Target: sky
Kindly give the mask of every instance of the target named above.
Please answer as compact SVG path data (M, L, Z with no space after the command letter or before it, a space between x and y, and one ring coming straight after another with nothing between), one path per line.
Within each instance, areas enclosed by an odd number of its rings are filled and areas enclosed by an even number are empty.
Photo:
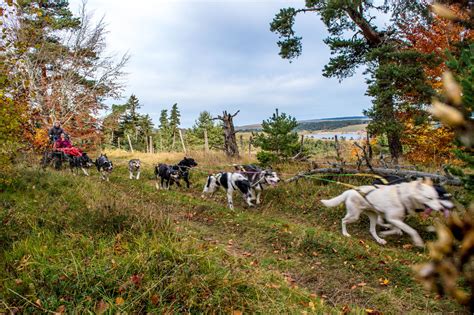
M125 102L132 93L138 97L142 105L141 112L148 113L157 126L161 110L170 108L176 102L181 112L181 127L191 127L201 111L207 110L215 116L226 110L230 112L241 111L234 119L236 125L259 123L270 116L276 108L300 120L345 116L361 115L363 109L370 107L371 99L364 95L367 87L360 70L356 75L341 82L322 76L322 69L329 59L330 53L323 40L327 35L326 29L316 14L308 13L297 17L295 27L298 36L303 36L303 54L291 63L278 55L278 36L269 30L269 24L279 9L291 6L302 7L305 1L299 0L163 0L88 0L86 9L98 19L104 16L108 31L107 42L109 53L119 55L128 52L131 58L126 68L126 87L123 100L107 100L108 104ZM77 13L82 0L70 0L70 6L73 13Z

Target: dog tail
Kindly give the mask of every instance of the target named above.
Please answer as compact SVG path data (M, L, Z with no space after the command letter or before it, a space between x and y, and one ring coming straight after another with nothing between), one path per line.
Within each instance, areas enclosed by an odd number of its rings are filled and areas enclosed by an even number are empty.
M335 207L342 203L346 200L350 193L350 190L349 190L347 191L346 191L340 195L334 198L327 200L321 200L322 203L327 207Z

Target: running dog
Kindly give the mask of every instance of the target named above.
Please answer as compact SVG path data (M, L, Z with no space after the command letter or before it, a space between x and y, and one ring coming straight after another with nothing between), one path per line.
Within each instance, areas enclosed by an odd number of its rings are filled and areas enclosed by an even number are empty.
M225 190L227 195L228 207L232 210L234 209L233 202L233 191L239 190L248 206L252 207L253 205L251 201L251 187L250 183L245 176L239 173L230 173L224 172L213 175L208 175L202 194L203 199L207 193L212 195L221 187Z
M449 215L449 211L454 208L454 204L451 200L452 195L446 191L446 189L442 185L436 184L433 186L438 194L440 202L443 206L444 213L446 217ZM378 178L372 182L372 185L390 185L397 184L410 181L406 178L395 175L387 175L382 178ZM415 209L416 212L421 212L426 209Z
M274 186L281 180L277 175L277 173L271 170L264 170L254 165L234 165L235 169L245 176L251 184L252 200L256 200L256 204L259 205L261 193L265 187L270 186Z
M157 180L156 185L155 185L157 189L165 189L169 190L170 186L174 183L179 187L180 187L179 178L179 171L172 166L165 164L161 164L161 163L155 166L155 175Z
M444 187L440 185L433 185L438 195L439 201L443 207L443 212L446 218L450 215L450 211L454 208L454 204L451 200L452 195L448 193ZM395 175L389 175L376 179L371 183L377 187L379 185L392 185L401 183L405 183L409 182L409 179ZM377 220L377 224L390 230L380 232L381 236L393 235L391 234L401 235L403 234L402 230L384 222L382 216L378 215ZM421 208L412 209L411 214L415 214L412 212L424 212L425 215L430 215L433 210L429 208L425 209ZM432 230L435 228L432 226L427 229Z
M97 169L101 175L101 179L104 180L109 181L109 176L113 169L113 163L107 158L106 154L102 154L96 159L95 164L97 168Z
M91 158L87 155L88 154L84 152L83 151L82 156L69 156L69 163L71 171L75 176L76 174L75 170L81 169L83 173L87 176L89 176L87 169L93 166L95 164L94 163Z
M139 159L133 159L128 162L128 167L130 175L129 179L134 179L134 178L138 180L140 176L140 171L141 163ZM135 174L136 172L136 176Z
M356 222L359 218L360 214L364 213L369 217L370 223L370 233L379 244L386 244L386 241L378 236L376 230L377 221L379 216L389 223L385 226L392 229L383 233L384 235L397 234L401 231L407 233L411 237L414 244L420 247L424 246L423 241L416 230L411 227L404 222L405 217L417 209L426 208L428 212L445 210L440 200L439 196L430 179L418 179L418 180L406 183L402 183L394 185L362 186L355 189L348 190L333 199L320 201L327 207L335 207L344 202L347 210L346 216L342 220L342 235L350 237L346 227L347 224Z
M178 181L182 177L185 182L188 188L190 188L189 173L190 169L198 165L196 161L192 158L183 157L185 158L176 165L172 165L173 169L177 170L179 175ZM177 185L179 186L179 184L177 181Z

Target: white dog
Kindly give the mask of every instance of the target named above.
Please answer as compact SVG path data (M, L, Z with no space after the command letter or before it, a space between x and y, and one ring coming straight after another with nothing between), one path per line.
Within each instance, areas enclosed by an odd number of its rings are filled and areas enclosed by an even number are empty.
M225 190L227 194L228 206L230 209L234 209L233 202L233 192L237 190L241 192L244 199L249 206L254 206L251 202L251 187L250 183L245 176L239 173L230 173L224 172L213 175L209 175L208 177L202 193L203 199L206 193L213 195L215 191L216 191L221 187Z
M328 200L320 200L326 207L334 207L344 202L347 209L347 214L342 220L342 235L349 237L350 235L347 231L346 225L355 222L359 219L360 214L364 212L369 217L370 223L370 233L379 244L386 244L386 241L378 236L376 230L377 223L392 230L380 233L385 235L406 233L411 236L413 243L417 246L424 246L423 241L415 229L403 222L407 214L415 212L416 209L425 208L430 212L431 210L440 211L445 209L440 201L439 196L430 179L424 180L420 179L415 181L401 184L385 186L380 185L372 186L362 186L357 189L351 189L332 199ZM383 224L382 218L386 220L389 224Z

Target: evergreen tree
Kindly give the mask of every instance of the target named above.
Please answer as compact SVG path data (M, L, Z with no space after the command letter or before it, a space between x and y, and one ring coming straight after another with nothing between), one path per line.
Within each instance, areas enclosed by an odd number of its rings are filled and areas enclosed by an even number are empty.
M172 137L173 143L172 141L172 146L173 150L175 148L176 138L178 132L178 128L180 124L180 113L178 108L177 103L173 104L170 114L169 125L169 126Z
M165 109L161 110L159 121L160 121L160 125L159 127L160 131L165 131L169 129L169 124L167 111L168 110Z
M159 120L160 121L159 130L160 144L160 148L161 150L168 149L170 145L171 141L170 125L168 117L168 110L164 109L161 112Z
M215 122L212 118L211 114L207 111L204 111L199 114L199 116L191 130L189 139L188 139L191 145L204 145L204 130L207 130L208 144L210 148L222 148L224 143L223 130L221 124Z
M132 94L129 98L125 105L126 110L122 118L122 127L125 133L133 137L134 141L138 141L139 131L140 133L139 126L139 122L141 118L138 110L141 106L137 97Z
M307 0L305 8L299 9L289 8L280 10L271 24L271 31L278 33L281 39L278 43L281 58L293 59L299 56L302 51L301 37L296 36L293 27L297 14L307 12L318 12L331 35L324 41L329 47L333 56L324 68L323 75L329 77L336 77L341 80L353 75L359 66L366 65L367 71L369 88L367 94L373 97L373 108L366 113L373 119L370 128L371 132L377 134L383 134L387 136L392 157L397 159L402 152L400 133L402 127L397 118L398 112L403 110L407 105L420 104L428 104L433 92L424 77L424 73L419 60L426 57L419 53L413 52L400 37L398 27L401 21L412 17L423 18L427 16L426 4L421 1L386 1L380 5L376 4L369 0L350 1ZM391 23L383 30L375 24L375 14L391 14ZM419 97L410 103L399 96L408 91Z
M275 112L269 119L262 122L262 129L263 133L254 134L254 145L265 151L269 151L275 153L278 157L287 158L296 154L299 148L298 135L294 130L298 124L295 118L285 114L286 113L279 114L278 109Z

